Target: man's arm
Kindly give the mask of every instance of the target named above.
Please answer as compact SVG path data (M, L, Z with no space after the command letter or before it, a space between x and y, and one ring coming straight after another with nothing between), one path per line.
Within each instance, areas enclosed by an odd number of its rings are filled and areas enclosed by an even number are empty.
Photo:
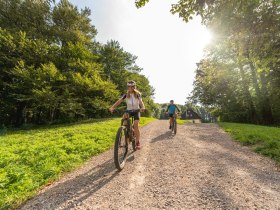
M168 112L170 105L168 105L166 111L167 112Z

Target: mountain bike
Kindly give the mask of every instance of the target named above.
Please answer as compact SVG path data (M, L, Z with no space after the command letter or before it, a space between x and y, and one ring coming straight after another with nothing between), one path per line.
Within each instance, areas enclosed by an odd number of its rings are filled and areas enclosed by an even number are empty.
M133 151L136 151L136 137L134 131L133 124L134 126L134 116L132 116L128 115L132 112L138 112L141 110L126 110L124 114L124 116L121 121L121 125L118 130L116 136L114 147L114 161L115 165L118 170L122 170L124 167L128 153L128 149L130 143L132 146Z
M176 113L171 117L173 118L172 120L171 129L171 133L172 131L175 135L177 132L177 117L179 114L180 113Z

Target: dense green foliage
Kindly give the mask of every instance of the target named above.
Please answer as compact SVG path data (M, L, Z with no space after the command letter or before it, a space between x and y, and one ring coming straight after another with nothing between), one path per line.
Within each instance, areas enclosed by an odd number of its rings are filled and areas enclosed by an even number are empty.
M280 129L276 127L269 127L257 125L244 124L236 123L227 123L223 122L225 123L219 123L219 124L225 131L230 133L233 137L235 139L242 143L243 145L247 145L252 146L252 147L255 151L270 157L275 160L279 162L280 162Z
M79 10L66 0L62 0L57 3L50 0L0 0L0 121L0 127L14 125L18 126L29 123L36 124L67 122L71 122L82 119L102 117L108 116L108 107L115 102L126 89L126 82L132 79L136 81L139 89L143 92L143 96L146 107L149 111L146 115L153 115L155 107L152 97L154 90L145 76L140 74L141 68L135 64L137 57L125 51L118 42L112 40L105 44L101 44L94 41L97 32L89 17L92 12L87 8Z
M198 64L192 97L193 102L197 102L203 106L207 107L212 113L223 121L244 122L266 124L280 123L280 12L280 0L246 0L248 1L236 0L227 1L221 0L178 0L178 3L172 5L171 13L176 13L187 22L197 15L202 16L202 22L213 32L214 36L213 42L206 51L206 55ZM146 4L149 0L137 0L136 6L140 7Z
M2 209L17 205L32 195L43 185L59 177L62 173L74 168L92 156L100 153L111 147L114 141L117 129L120 125L120 119L105 119L103 120L91 120L81 123L43 127L35 129L6 131L5 134L0 136L0 209ZM140 127L155 119L149 118L141 117Z

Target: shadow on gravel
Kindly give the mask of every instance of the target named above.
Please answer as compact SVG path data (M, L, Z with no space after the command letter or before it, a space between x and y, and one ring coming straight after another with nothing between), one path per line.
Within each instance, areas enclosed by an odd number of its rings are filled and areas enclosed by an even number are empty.
M26 206L23 205L20 209L57 209L63 205L63 209L70 209L74 208L78 204L82 202L102 188L114 178L118 175L118 171L116 169L114 165L113 160L109 160L101 164L78 176L57 185L51 188L40 194L30 201L28 202L26 202ZM51 203L49 202L51 199ZM28 203L31 202L32 204Z
M154 143L158 141L169 140L173 139L175 136L171 131L166 131L166 132L156 137L151 140L151 143Z
M259 155L250 150L245 146L242 146L240 143L236 142L223 133L213 137L213 133L206 129L204 129L202 133L202 130L196 139L195 136L193 139L209 144L208 152L203 154L202 158L209 160L211 162L210 164L214 174L220 174L225 173L222 177L227 176L232 173L233 169L237 169L246 173L256 182L261 186L265 186L269 188L273 187L273 190L280 193L280 173L273 166L265 167L268 166L265 160L268 157L262 157L263 162L256 166L256 162L251 162L250 159L254 159L254 155L259 156ZM211 150L210 144L219 146L224 149L219 151L218 147L214 147L213 146ZM273 163L273 160L269 160L269 162Z
M132 151L128 153L127 160L125 161L129 162L133 162L131 161L135 160L134 153L134 151Z
M197 186L201 199L211 202L223 209L238 209L244 205L251 205L246 203L249 199L259 199L263 204L262 208L258 207L261 209L272 209L264 203L269 197L271 193L280 193L280 173L267 169L256 167L250 162L245 160L237 155L230 154L227 152L222 152L210 150L208 154L202 154L200 158L209 160L209 170L205 178L199 186ZM231 198L228 193L229 191L237 196L239 193L239 198L238 200ZM279 209L279 205L275 199L275 209ZM242 185L246 187L246 189L242 189ZM264 194L264 198L260 196ZM259 193L264 192L265 194ZM211 182L207 180L212 180Z
M269 188L273 187L274 189L272 190L279 192L280 194L280 173L274 170L271 170L271 168L259 167L254 166L252 163L239 157L238 154L231 154L223 152L215 151L212 152L216 154L214 159L212 155L212 168L216 170L222 169L221 168L225 169L223 171L227 170L229 175L229 173L231 173L232 169L237 169L239 171L244 172L248 174L247 176L251 177L254 181L256 183L261 186L265 186ZM205 155L205 158L211 158L207 155ZM218 173L216 172L216 174L222 174L219 170Z
M241 207L240 205L246 205L246 199L248 198L255 197L255 199L260 199L264 202L265 198L260 198L260 191L267 193L267 200L269 196L269 193L280 193L280 173L273 169L273 164L270 163L270 160L267 162L265 157L261 158L255 157L260 155L258 155L238 143L233 141L226 133L221 133L218 127L210 125L205 125L201 124L200 126L186 126L184 131L197 143L192 145L197 152L198 158L202 160L202 169L206 164L208 167L203 176L198 177L197 191L200 193L199 197L205 204L212 203L216 208L227 209L237 209ZM239 202L230 196L229 193L241 196ZM244 191L243 187L247 187L248 195ZM264 203L264 207L261 209L270 209ZM259 159L259 163L255 158ZM275 203L275 208L277 204Z

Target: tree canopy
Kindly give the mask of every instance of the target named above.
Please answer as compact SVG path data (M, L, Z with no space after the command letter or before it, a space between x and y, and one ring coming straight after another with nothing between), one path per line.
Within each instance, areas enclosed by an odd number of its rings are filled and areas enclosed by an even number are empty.
M66 122L83 119L109 116L108 109L111 104L115 102L126 89L126 81L132 79L137 80L139 89L143 92L144 100L147 108L152 110L155 106L152 98L154 90L145 76L140 74L141 69L136 63L137 57L124 50L117 41L111 40L106 44L102 44L95 41L97 31L89 18L91 13L90 8L79 9L67 0L62 0L56 3L49 0L0 0L0 122L0 126L15 125L19 126L25 123L32 123L36 124Z

